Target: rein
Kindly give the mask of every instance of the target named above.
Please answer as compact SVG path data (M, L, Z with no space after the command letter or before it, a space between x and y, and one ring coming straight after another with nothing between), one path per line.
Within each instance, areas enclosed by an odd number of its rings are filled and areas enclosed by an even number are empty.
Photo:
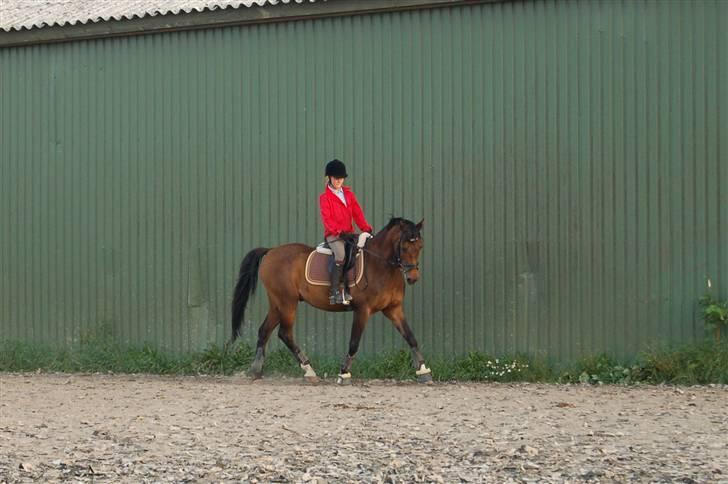
M385 257L379 253L365 247L358 247L353 238L348 235L343 237L339 236L336 240L357 246L357 249L367 254L384 261L390 266L393 267L398 268L402 274L403 278L407 279L407 274L411 271L419 268L419 261L413 264L402 261L402 242L405 235L404 233L400 233L399 239L397 242L395 257ZM364 274L365 287L369 286L367 270ZM410 239L411 242L416 242L420 237L419 232L414 238ZM355 282L356 287L360 285Z

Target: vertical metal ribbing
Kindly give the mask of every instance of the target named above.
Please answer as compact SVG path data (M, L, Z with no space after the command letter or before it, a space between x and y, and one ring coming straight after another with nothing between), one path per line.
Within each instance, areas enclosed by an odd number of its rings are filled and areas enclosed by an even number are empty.
M497 353L532 352L566 360L602 350L624 357L658 341L690 341L703 336L694 305L711 278L714 294L725 296L728 261L726 166L728 96L722 86L728 78L728 5L718 0L609 2L532 0L86 41L0 50L0 200L2 204L0 246L0 329L9 339L74 344L83 336L107 331L119 341L185 351L225 340L229 333L229 300L240 260L251 248L297 241L313 244L322 237L317 204L325 161L341 156L351 170L351 182L376 230L392 215L425 220L422 282L407 290L407 310L416 335L429 352L457 353L473 349ZM297 335L308 351L341 355L348 339L350 315L328 315L301 307ZM388 322L379 315L370 324L361 347L369 354L403 344ZM262 288L246 315L245 338L251 341L267 307Z

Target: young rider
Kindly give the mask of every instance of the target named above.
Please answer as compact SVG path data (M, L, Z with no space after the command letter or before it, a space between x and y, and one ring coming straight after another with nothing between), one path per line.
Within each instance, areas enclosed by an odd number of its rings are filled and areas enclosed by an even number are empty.
M340 283L344 283L343 266L345 255L345 243L341 238L342 234L354 232L352 219L361 231L372 233L372 228L367 221L354 193L349 187L343 186L347 175L345 164L336 158L327 164L325 169L326 187L324 191L319 197L319 202L321 217L324 227L324 236L334 254L334 266L330 275L330 304L348 304L340 287Z

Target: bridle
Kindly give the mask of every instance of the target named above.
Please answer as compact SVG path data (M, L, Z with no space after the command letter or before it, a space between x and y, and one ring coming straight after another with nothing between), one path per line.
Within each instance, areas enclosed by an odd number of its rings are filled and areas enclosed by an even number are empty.
M419 271L419 261L414 264L404 262L401 257L401 247L404 234L401 234L397 246L396 256L394 260L386 258L362 246L360 250L375 257L386 261L390 265L398 268L406 278L407 273L418 268ZM419 234L412 239L410 239L410 242L416 242L419 238Z
M415 269L419 270L419 260L414 264L406 263L402 261L401 256L401 245L404 233L402 234L398 243L397 248L397 254L396 259L394 265L398 266L403 275L406 276L408 272ZM410 242L415 242L419 239L419 235L410 240Z

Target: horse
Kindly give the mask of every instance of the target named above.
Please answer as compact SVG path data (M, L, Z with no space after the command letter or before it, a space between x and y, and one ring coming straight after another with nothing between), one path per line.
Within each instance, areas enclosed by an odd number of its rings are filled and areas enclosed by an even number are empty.
M380 311L388 318L410 347L415 374L420 383L432 383L431 370L426 366L415 337L407 321L403 307L406 283L412 285L420 278L419 257L423 247L422 231L424 220L416 224L403 218L391 218L383 229L370 238L361 249L367 256L362 279L365 283L352 286L349 291L353 299L349 305L329 303L328 286L310 284L305 277L306 260L314 248L300 243L285 244L272 248L257 248L250 251L242 260L232 302L232 335L230 345L239 337L244 314L249 298L255 293L258 277L266 288L269 306L267 313L259 329L255 357L250 368L250 375L254 380L262 377L267 344L273 330L278 327L278 336L291 352L301 368L307 381L316 383L319 379L308 358L295 342L293 331L298 303L303 302L321 310L334 312L353 311L353 319L348 351L340 367L337 384L351 384L351 369L362 335L371 316Z

